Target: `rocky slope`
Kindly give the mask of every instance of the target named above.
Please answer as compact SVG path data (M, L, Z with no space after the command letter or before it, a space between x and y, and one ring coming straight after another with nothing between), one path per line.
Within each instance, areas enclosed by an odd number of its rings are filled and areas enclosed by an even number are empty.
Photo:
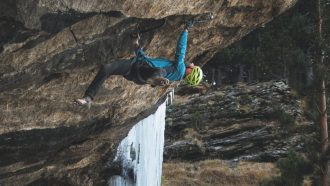
M108 163L112 160L119 142L136 122L153 110L152 106L168 88L152 88L148 86L137 86L119 77L108 79L91 109L77 108L72 103L73 99L81 96L101 64L110 63L120 58L127 58L132 56L131 34L137 31L137 25L143 33L142 42L150 56L164 56L170 58L174 55L176 40L186 20L196 17L202 17L211 13L216 17L210 23L197 26L190 31L187 60L203 65L220 49L238 40L255 28L269 21L274 17L292 6L297 0L273 0L269 1L257 0L229 1L225 0L215 1L196 0L190 1L111 1L86 1L64 0L59 1L39 0L18 1L20 0L3 0L0 5L0 115L1 122L0 135L0 185L104 185L111 175L116 173Z
M305 146L304 139L313 134L313 122L307 119L302 109L303 101L298 99L292 92L290 88L283 82L268 82L252 85L238 84L236 87L228 86L218 91L213 91L204 95L198 93L190 96L181 102L174 103L168 110L167 119L165 157L166 161L181 159L179 160L194 161L208 159L251 160L263 162L273 162L286 155L289 149L300 150Z

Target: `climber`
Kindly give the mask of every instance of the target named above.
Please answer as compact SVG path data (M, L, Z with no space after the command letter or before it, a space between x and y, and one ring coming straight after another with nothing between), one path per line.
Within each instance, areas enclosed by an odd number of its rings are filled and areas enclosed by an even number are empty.
M193 22L188 22L185 26L178 41L175 58L174 62L164 58L151 58L145 55L139 43L139 34L134 44L136 56L132 59L125 59L109 64L103 65L87 89L83 98L77 99L74 101L81 105L90 105L97 92L105 80L112 75L121 75L127 79L139 85L150 84L152 87L168 85L172 81L179 81L185 77L186 83L192 86L198 85L201 82L203 75L201 68L191 63L186 67L184 60L186 52L188 35L188 30L193 26Z

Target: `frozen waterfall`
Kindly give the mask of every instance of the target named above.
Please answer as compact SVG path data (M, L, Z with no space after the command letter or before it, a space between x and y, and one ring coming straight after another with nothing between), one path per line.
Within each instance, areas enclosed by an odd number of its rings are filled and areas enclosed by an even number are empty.
M108 186L160 186L161 183L164 141L165 121L166 105L172 102L173 95L173 91L167 94L166 100L159 105L155 113L150 115L137 123L129 132L127 137L123 139L118 147L116 156L114 162L121 163L122 171L121 175L112 176L108 182Z

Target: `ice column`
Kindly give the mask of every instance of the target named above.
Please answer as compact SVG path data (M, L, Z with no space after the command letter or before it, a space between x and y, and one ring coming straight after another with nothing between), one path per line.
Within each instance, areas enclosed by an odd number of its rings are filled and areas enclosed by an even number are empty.
M109 179L108 185L113 186L160 186L161 184L162 167L163 157L164 139L165 121L166 105L172 102L172 98L174 94L173 92L168 93L166 99L158 108L155 113L138 122L129 132L127 137L121 142L117 150L117 153L114 161L121 164L122 170L121 175L114 176Z

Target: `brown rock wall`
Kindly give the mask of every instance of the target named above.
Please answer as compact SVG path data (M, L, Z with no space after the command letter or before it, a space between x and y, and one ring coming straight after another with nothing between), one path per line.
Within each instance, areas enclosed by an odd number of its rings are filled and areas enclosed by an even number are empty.
M213 20L206 24L196 25L189 33L189 44L187 54L187 60L203 65L220 49L238 40L258 26L269 21L274 17L292 6L297 0L266 1L262 0L252 1L201 0L185 1L138 1L134 0L116 1L87 1L65 0L58 1L40 0L19 1L5 0L0 4L0 23L16 29L0 29L0 35L7 38L0 38L0 185L44 185L50 183L61 185L103 185L113 172L109 163L119 142L126 134L143 111L150 108L167 89L167 87L152 88L148 86L138 86L120 77L111 78L107 80L90 110L74 106L71 100L81 96L102 63L110 63L121 58L128 58L133 56L130 36L139 24L145 31L142 35L142 42L147 54L153 57L162 56L173 59L178 36L185 22L194 17L202 17L211 12L214 16Z

